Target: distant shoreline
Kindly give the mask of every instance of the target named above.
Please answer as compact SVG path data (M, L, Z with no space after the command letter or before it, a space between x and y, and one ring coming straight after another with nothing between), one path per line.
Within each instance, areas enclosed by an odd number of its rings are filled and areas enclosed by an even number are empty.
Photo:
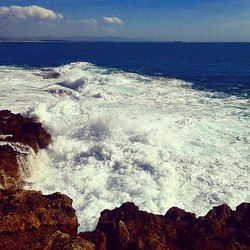
M66 40L68 39L62 40L57 39L53 40L42 39L40 40L0 40L0 43L52 43L50 42L59 43L161 43L180 44L192 44L190 43L197 44L201 44L216 43L220 44L225 43L229 44L232 43L250 43L250 41L244 42L232 42L234 41L229 42L225 41L227 42L218 41L220 42L212 41L208 42L200 41L144 41L120 40L74 40Z
M0 41L0 43L40 43L45 42L43 43L48 42L70 42L72 41L64 40L39 40L35 41L27 40L19 40L21 41L17 40L8 40L4 41Z

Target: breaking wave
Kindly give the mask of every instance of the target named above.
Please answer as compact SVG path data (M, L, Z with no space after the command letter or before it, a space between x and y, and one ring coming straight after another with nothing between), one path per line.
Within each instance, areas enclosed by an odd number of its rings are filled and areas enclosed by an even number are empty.
M160 77L151 77L110 69L97 67L91 64L81 62L50 69L29 69L0 66L1 109L7 108L15 112L24 112L38 117L53 135L53 142L48 149L40 153L40 163L36 171L33 171L31 188L48 193L59 191L68 195L72 198L81 226L80 230L89 230L95 227L100 212L104 209L118 206L126 201L133 201L143 210L164 214L168 208L175 206L204 215L212 206L226 203L233 207L244 201L250 201L250 105L248 99L214 92L193 90L191 83L179 80Z

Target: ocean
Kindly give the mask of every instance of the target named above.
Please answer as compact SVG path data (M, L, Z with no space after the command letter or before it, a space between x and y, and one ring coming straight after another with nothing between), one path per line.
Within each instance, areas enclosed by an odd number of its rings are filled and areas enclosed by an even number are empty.
M44 193L61 192L71 197L78 216L81 231L94 229L100 212L105 209L111 209L127 201L132 201L145 211L163 214L173 205L202 216L214 206L225 203L234 208L242 202L250 202L250 43L133 43L89 42L1 42L0 47L0 90L1 108L28 115L36 116L53 136L53 142L48 149L40 151L33 164L31 159L31 175L25 188L40 190Z

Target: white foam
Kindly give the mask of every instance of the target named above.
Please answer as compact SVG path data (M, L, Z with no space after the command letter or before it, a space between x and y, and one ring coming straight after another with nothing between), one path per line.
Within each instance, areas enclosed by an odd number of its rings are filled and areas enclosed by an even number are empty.
M18 68L0 67L1 108L9 108L16 112L27 112L38 117L53 135L53 142L49 149L40 153L41 164L33 175L33 188L48 193L59 191L73 198L81 226L80 230L89 230L95 227L100 212L106 208L113 208L127 201L133 201L144 210L164 214L171 206L177 206L201 215L206 213L211 207L225 202L234 208L239 202L250 201L250 173L249 169L250 155L250 106L247 99L215 93L197 91L191 88L191 84L175 79L168 79L160 77L150 77L97 67L87 63L73 63L68 65L52 69L61 74L60 79L45 79L39 75L40 70L36 69L31 70ZM74 95L55 96L46 90L58 88L74 90Z

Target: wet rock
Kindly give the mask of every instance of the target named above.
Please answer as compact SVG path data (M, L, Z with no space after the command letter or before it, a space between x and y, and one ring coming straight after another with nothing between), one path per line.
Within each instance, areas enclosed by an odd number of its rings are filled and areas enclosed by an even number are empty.
M0 249L81 249L94 249L92 243L77 237L77 230L78 224L74 209L72 207L72 200L68 197L59 193L57 193L50 195L44 195L40 192L33 191L19 190L12 191L8 190L0 190Z
M43 77L45 79L56 79L60 77L60 73L58 72L53 71L45 69L46 70L41 70L44 72L42 73L34 73L34 75L41 77Z
M101 98L102 97L101 93L97 93L97 94L92 95L92 97L97 98Z
M16 188L21 186L22 182L20 175L19 168L17 160L17 152L9 145L2 145L4 146L0 146L0 185L4 188L9 188L14 187Z
M66 89L62 88L50 88L48 91L49 93L54 95L61 96L71 96L73 94L71 90Z
M46 148L49 144L51 141L51 137L45 130L42 126L41 123L28 122L23 124L22 124L20 128L20 134L24 136L24 137L28 135L33 136L39 147L40 148Z
M172 249L250 249L250 203L244 203L237 207L236 211L231 210L227 205L223 205L216 207L209 211L207 215L203 217L196 218L195 214L186 212L178 208L171 208L164 216L160 215L156 215L142 211L132 203L125 203L119 208L112 210L104 210L101 214L97 227L97 231L101 231L105 234L107 241L107 249L153 249L160 249L158 250Z
M60 73L52 71L49 72L45 74L43 74L43 77L46 79L56 79L60 77Z
M36 122L33 118L26 118L19 114L14 114L7 110L2 110L0 113L0 186L3 188L18 188L22 186L24 180L22 178L19 167L21 167L19 163L23 157L24 160L28 157L26 156L31 152L27 146L34 150L36 153L40 149L47 147L51 141L51 135L42 127L41 123ZM27 173L29 167L27 164L26 168L28 169L23 171ZM22 145L23 150L17 150L17 148L21 148Z
M44 148L48 146L51 141L51 135L42 127L41 123L36 122L33 118L25 118L20 114L14 114L7 110L2 110L0 113L0 133L3 135L10 135L6 138L1 140L12 142L17 142L25 144L31 147L37 152L39 148Z

